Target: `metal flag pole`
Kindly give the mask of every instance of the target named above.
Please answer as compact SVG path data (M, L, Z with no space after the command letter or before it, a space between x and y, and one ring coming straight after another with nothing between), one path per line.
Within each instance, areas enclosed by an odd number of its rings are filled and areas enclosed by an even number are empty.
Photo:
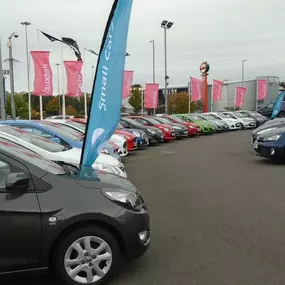
M40 120L43 120L43 106L42 97L40 94L39 98L40 108Z
M142 84L141 91L141 116L143 116L144 112L144 88Z
M256 85L256 91L257 89L256 96L256 112L258 108L258 99L259 95L258 84L258 80L257 78Z
M58 63L56 64L57 70L57 80L58 94L59 110L59 116L61 112L61 105L60 90L60 79L59 68L60 64Z
M234 102L234 112L236 109L236 103L237 91L237 87L235 87L235 91Z
M4 80L2 64L2 57L1 40L1 36L0 39L0 94L1 116L1 120L5 120L6 118L5 102L4 85Z
M86 53L84 48L83 55L83 77L84 93L84 108L85 120L87 120L87 95L86 88L87 90L86 83Z
M211 104L210 111L213 112L213 85L212 83L211 97Z
M63 42L61 42L61 50L62 66L62 70L61 68L62 72L62 113L63 119L65 119L66 113L65 94L64 96L64 64L63 47Z
M8 40L9 56L9 62L10 78L11 100L11 115L13 120L17 119L16 118L15 102L14 85L14 74L13 59L14 61L12 54L12 37L14 36L14 32L9 38Z
M190 78L190 82L188 82L188 93L189 99L188 97L189 101L188 112L190 115L191 111L191 76Z

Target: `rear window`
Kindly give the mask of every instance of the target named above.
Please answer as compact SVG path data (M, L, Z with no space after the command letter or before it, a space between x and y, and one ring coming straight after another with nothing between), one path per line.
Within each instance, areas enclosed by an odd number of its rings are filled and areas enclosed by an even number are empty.
M0 138L0 152L1 152L12 157L17 158L25 162L27 162L40 168L50 173L57 175L64 175L65 173L64 169L62 167L55 163L51 161L47 160L40 155L30 150L3 138Z

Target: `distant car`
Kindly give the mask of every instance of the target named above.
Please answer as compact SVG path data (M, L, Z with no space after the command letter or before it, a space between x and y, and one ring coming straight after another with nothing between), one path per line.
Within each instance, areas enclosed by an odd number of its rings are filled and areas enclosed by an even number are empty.
M94 285L105 284L115 275L120 272L126 260L137 258L146 252L150 244L150 230L149 217L146 205L138 189L128 180L115 175L92 171L88 176L80 175L78 167L64 163L55 163L28 149L0 137L0 219L1 223L0 238L0 277L3 281L3 274L9 274L52 269L60 279L59 284L80 285L85 284Z
M144 125L145 126L150 126L155 127L159 129L163 132L164 136L164 141L171 141L176 139L176 133L174 129L171 125L166 124L162 124L151 117L147 116L130 116L130 118Z
M228 125L230 130L241 130L242 128L242 124L236 119L231 116L227 116L220 112L212 112L208 113L204 113L207 115L212 118L226 122Z
M18 128L0 124L0 137L8 140L18 144L41 155L47 159L57 162L62 162L71 164L76 165L80 164L81 153L81 149L77 148L73 148L67 149L64 146L47 139ZM109 173L120 175L126 178L126 172L122 172L122 171L118 164L117 160L111 156L103 153L100 153L92 167L95 169L105 171Z
M275 104L275 100L270 100L265 106L257 108L257 112L266 117L271 118L273 110ZM279 112L276 117L283 118L285 117L285 101L283 101Z
M40 136L60 144L64 146L66 150L76 148L82 149L83 143L83 137L78 135L78 132L72 132L72 130L67 131L65 127L60 127L59 124L48 121L32 121L18 120L12 121L14 120L8 121L0 121L0 124L8 125L20 128L25 130L29 132ZM118 166L122 172L121 174L126 173L124 166L119 160L113 157L116 161Z
M256 122L256 126L258 127L263 124L269 120L270 119L266 117L257 112L253 111L242 110L238 111L235 113L240 113L247 116L248 117L253 118Z
M203 120L205 120L214 125L215 125L216 130L217 132L221 132L228 131L229 129L229 127L227 123L223 121L215 119L211 117L210 118L207 114L201 113L203 114L197 114L197 116Z
M285 158L285 127L281 127L281 128L272 129L267 131L268 132L259 133L259 134L256 140L254 141L253 146L255 154L262 157L267 158L273 159L274 160L278 159L279 160L284 160Z
M46 118L45 120L63 120L64 119L63 115L57 115L55 116L51 116ZM65 119L70 119L74 118L74 116L66 115L65 114Z
M256 120L246 115L239 112L221 112L230 119L232 118L237 120L242 126L242 128L247 129L257 128L256 127Z
M172 126L176 133L176 137L179 138L188 137L188 128L182 124L172 122L172 121L168 119L163 117L155 116L154 119L159 122L163 124L166 124Z
M131 133L117 129L116 131L115 129L115 134L123 135L127 140L127 145L128 151L133 151L137 149L138 147L137 136L136 136Z
M144 125L137 122L136 121L125 116L120 118L120 124L126 129L134 129L141 130L145 132L149 138L149 140L150 144L154 144L159 143L164 141L164 135L162 131L158 128L153 127L149 126L144 126Z
M161 117L165 118L174 123L178 123L184 125L188 130L188 136L192 137L198 135L200 131L200 127L196 124L192 122L189 122L185 121L178 117L176 117L172 115L158 114L157 117Z
M198 125L199 125L200 129L200 133L203 134L212 134L215 130L212 124L210 124L206 122L202 122L202 120L197 117L193 115L194 116L187 114L174 114L174 116L182 119L187 122L192 122Z

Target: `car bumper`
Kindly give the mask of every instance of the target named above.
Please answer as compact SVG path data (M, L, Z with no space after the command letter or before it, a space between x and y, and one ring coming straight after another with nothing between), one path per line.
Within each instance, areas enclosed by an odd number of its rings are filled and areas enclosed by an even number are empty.
M179 131L181 130L177 131L174 132L176 132L176 136L177 138L188 137L188 130L187 129L183 130Z
M171 141L176 139L176 135L175 131L173 132L166 132L164 135L164 141Z
M188 129L188 136L190 136L190 137L198 135L199 133L198 129L192 128L194 129L190 128L192 129Z
M139 257L145 253L149 247L150 243L150 226L149 217L148 213L146 209L143 210L139 213L129 211L123 208L115 218L120 225L120 233L122 237L124 245L125 252L125 259L130 260Z
M138 145L137 140L135 141L128 141L127 144L128 151L133 151L137 149L138 147Z
M255 141L253 145L254 151L254 152L256 155L261 157L274 159L275 158L283 158L284 156L284 146L277 145L276 143L267 143L259 142Z
M203 133L206 134L210 134L214 131L210 128L208 127L201 127L201 131L200 131L203 135Z
M139 148L148 146L149 144L149 138L138 138L138 146Z
M230 122L229 127L229 129L232 130L238 130L242 129L242 124L240 123L233 123L231 124Z
M249 129L256 128L256 122L252 122L250 123L244 123L243 126L244 128Z
M164 142L164 135L162 134L153 134L155 135L151 135L150 140L150 144L161 143L159 142Z

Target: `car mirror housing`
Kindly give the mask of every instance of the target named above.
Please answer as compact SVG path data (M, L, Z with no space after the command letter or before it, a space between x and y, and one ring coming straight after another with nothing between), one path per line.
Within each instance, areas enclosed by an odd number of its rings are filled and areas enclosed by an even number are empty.
M11 173L7 176L6 185L6 190L15 190L24 189L28 187L29 186L30 178L28 175L22 172L17 172L19 173Z

